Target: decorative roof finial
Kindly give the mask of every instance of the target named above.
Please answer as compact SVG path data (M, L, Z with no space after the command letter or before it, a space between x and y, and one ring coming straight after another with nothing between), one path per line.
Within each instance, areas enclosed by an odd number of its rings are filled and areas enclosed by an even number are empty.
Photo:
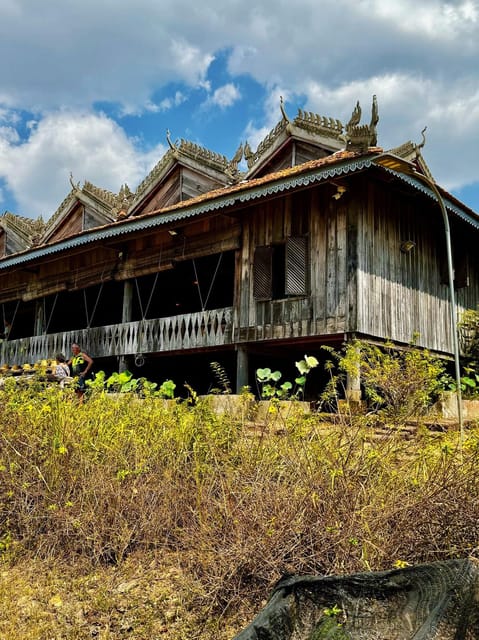
M228 166L226 167L225 172L230 181L234 183L239 181L240 174L238 169L238 165L241 161L243 157L244 149L241 142L233 157L231 161L228 162Z
M420 144L416 145L415 144L415 148L416 152L420 152L420 148L421 149L425 146L426 140L425 131L426 133L427 127L426 125L421 132L422 137L422 141Z
M284 103L283 96L280 96L280 108L282 115L283 118L288 124L290 121L287 115L284 107Z
M355 107L353 111L350 119L346 126L347 129L351 128L360 124L361 116L362 113L360 104L358 99Z
M369 127L371 137L370 142L370 146L377 146L377 135L376 126L379 120L378 108L376 95L373 95L372 108L371 115L371 119Z
M346 132L339 137L345 141L347 150L358 152L365 152L369 147L377 145L377 137L376 126L379 120L377 101L376 95L373 95L371 120L369 125L360 125L361 115L361 108L358 100L352 114L350 120L345 128Z
M73 175L71 171L70 173L69 180L72 187L73 191L79 191L80 189L80 182L79 182L75 184L73 181Z
M166 136L168 144L173 151L176 151L177 149L176 145L175 145L172 143L169 129L167 129L166 134Z

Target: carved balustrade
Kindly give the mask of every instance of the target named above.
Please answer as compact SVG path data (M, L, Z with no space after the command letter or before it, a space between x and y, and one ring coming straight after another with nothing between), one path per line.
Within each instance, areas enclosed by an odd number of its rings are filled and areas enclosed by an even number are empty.
M3 341L0 345L0 363L15 364L32 363L41 359L52 358L59 352L69 356L72 342L76 342L95 358L146 353L164 352L226 345L233 343L233 308L224 308L163 318L159 318L92 328Z

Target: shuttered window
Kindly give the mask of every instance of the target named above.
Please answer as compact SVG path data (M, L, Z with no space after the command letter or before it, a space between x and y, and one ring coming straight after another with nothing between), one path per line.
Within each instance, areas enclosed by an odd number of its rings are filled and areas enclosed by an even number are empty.
M262 246L260 247L256 247L254 255L254 279L253 294L255 299L260 301L272 299L272 270L273 248L272 246Z
M308 292L308 284L309 264L307 246L307 238L303 236L301 237L291 237L286 240L285 265L285 294L295 296L306 295Z
M284 244L256 247L254 257L254 274L253 295L256 300L261 301L282 298L289 296L299 296L308 294L309 282L309 263L307 237L288 237Z

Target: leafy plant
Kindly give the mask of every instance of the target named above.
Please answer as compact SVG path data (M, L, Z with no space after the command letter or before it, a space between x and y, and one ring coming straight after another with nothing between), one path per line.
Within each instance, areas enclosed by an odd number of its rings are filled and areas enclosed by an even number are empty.
M219 386L221 393L230 394L232 393L231 384L228 376L224 367L218 362L215 361L210 363L210 367L215 378Z
M174 399L174 395L176 384L170 379L163 381L158 390L157 394L160 398L167 399Z
M126 393L137 390L138 384L138 380L133 378L133 375L130 371L126 370L119 373L117 372L112 373L106 380L106 387L109 392Z
M105 388L105 381L106 375L104 371L101 370L95 373L94 378L85 380L86 385L90 390L95 391L103 391Z
M479 309L467 309L461 316L458 326L461 345L461 350L468 359L475 360L479 357Z
M407 349L400 349L390 341L380 346L361 341L356 341L346 346L344 354L339 360L339 370L354 376L360 375L365 394L371 405L388 417L397 420L404 420L410 417L423 414L436 398L441 390L441 377L444 373L444 365L439 359L432 356L427 350L418 348L412 343Z
M314 367L318 366L319 362L314 356L309 356L305 355L304 359L294 363L300 375L294 379L295 387L290 381L286 381L279 385L282 375L279 370L273 371L269 368L258 368L256 371L256 377L260 387L260 397L265 400L274 399L282 400L293 399L298 399L304 396L304 392L307 376Z
M479 397L479 374L477 373L475 363L471 363L470 365L464 368L464 375L461 376L460 381L461 391L464 398L469 399L475 399ZM451 375L445 375L441 378L441 382L445 390L455 392L457 388L456 380Z
M107 378L104 371L100 371L96 373L94 378L85 382L91 391L101 392L106 391L110 393L122 393L120 394L134 393L142 397L158 397L166 399L173 399L176 385L172 380L165 380L158 389L158 383L149 381L145 377L135 378L130 371L114 372Z

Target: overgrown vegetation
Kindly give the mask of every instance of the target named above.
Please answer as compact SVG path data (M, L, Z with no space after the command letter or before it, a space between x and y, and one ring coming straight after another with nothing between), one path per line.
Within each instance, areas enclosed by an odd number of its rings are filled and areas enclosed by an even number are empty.
M105 391L111 393L134 393L141 397L159 397L165 399L173 399L176 385L172 380L165 380L159 387L157 383L150 381L144 377L134 378L130 371L126 370L121 372L114 372L107 377L104 371L100 371L96 373L93 379L87 379L86 382L87 389L94 392L100 392Z
M215 379L218 385L218 387L210 389L210 393L218 393L231 394L232 392L231 383L229 379L228 375L225 369L221 363L215 361L210 363L210 368Z
M423 410L422 384L416 377L409 396L396 396L389 387L406 384L417 368L427 377L436 372L434 363L387 352L384 360L373 350L358 349L339 361L340 373L352 366L358 353L370 366L370 383L387 425L378 432L371 415L292 416L269 429L240 421L231 414L216 415L204 401L167 403L156 395L92 393L85 404L77 405L73 390L19 385L8 379L0 393L0 514L1 597L0 636L32 640L53 637L76 638L167 638L230 639L251 619L282 573L329 574L381 569L472 554L479 544L479 428L470 424L460 450L457 431L431 431L419 424L414 434L404 430L405 419L400 404Z
M295 363L297 369L299 374L294 380L294 384L290 381L281 382L282 374L279 370L272 371L269 367L256 369L256 378L259 385L259 393L261 398L265 400L296 400L304 398L304 394L307 377L311 370L317 367L319 363L315 357L305 355L304 359Z
M450 378L446 376L444 363L425 350L415 348L413 343L408 349L399 349L391 341L383 345L377 345L361 341L349 342L343 353L339 353L328 347L322 347L332 356L326 365L331 373L331 381L323 395L323 401L338 400L338 390L344 383L345 373L355 377L360 375L365 397L370 409L394 422L403 422L411 417L424 415L445 388L450 382Z

